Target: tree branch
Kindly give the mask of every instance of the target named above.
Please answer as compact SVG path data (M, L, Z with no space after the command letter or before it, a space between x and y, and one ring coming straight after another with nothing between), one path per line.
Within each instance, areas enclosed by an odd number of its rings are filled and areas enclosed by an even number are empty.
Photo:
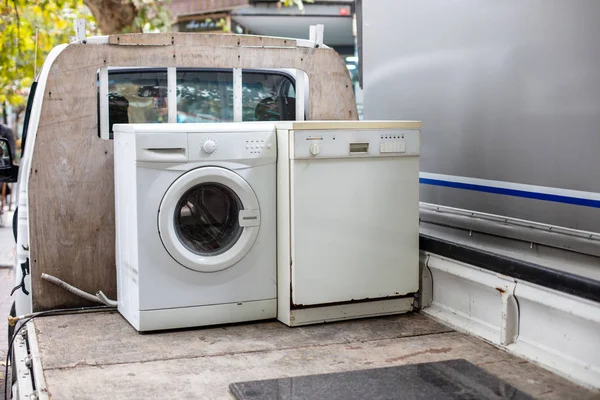
M17 50L20 58L21 57L22 57L21 47L20 34L20 18L17 5L15 0L13 0L13 5L16 17L17 33L16 39L17 43ZM7 4L8 2L8 0L7 0Z

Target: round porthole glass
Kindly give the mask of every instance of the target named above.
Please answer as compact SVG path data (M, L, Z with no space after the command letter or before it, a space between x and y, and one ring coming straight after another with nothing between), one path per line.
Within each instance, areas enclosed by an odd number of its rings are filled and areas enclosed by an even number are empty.
M241 200L234 191L222 184L214 182L205 182L192 187L186 191L176 205L174 212L174 225L176 234L179 240L189 251L202 256L215 256L223 253L230 249L238 240L242 233L243 229L239 224L239 214L243 207Z

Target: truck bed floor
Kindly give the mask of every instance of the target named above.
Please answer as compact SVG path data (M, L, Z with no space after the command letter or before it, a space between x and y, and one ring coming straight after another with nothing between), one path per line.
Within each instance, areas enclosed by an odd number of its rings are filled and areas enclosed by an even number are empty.
M117 313L98 313L45 317L34 320L38 344L47 387L52 399L144 399L155 398L234 399L227 387L233 382L335 372L463 358L479 366L515 387L539 399L589 399L595 394L531 363L511 355L473 337L456 332L420 314L411 314L294 328L290 328L276 321L166 332L139 334Z

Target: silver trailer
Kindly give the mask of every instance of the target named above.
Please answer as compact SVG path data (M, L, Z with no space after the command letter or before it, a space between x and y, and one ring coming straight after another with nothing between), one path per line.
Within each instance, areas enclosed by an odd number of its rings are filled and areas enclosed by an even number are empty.
M423 221L563 248L600 257L600 23L600 2L593 0L460 1L362 0L357 5L360 68L364 97L364 119L415 119L423 121L421 169L421 217Z
M423 121L420 178L421 286L418 299L421 312L560 373L585 385L596 386L599 381L600 353L587 344L598 343L600 328L600 30L600 2L593 0L516 0L494 1L468 0L360 0L357 5L358 44L365 119L414 119Z

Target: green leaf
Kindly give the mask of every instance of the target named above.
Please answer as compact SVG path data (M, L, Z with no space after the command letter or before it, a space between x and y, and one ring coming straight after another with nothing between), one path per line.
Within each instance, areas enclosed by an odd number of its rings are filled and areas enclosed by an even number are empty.
M0 54L0 99L14 107L24 104L26 100L26 94L33 80L35 72L39 70L49 51L58 44L67 43L73 34L73 23L76 18L92 18L89 10L85 7L82 0L2 0L0 4L0 15L2 15L0 27L0 40L2 44L2 50Z

